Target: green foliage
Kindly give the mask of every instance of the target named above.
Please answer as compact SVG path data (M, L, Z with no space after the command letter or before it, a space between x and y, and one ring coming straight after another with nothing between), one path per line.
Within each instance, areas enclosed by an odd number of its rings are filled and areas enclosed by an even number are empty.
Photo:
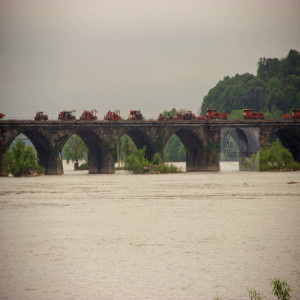
M258 160L259 154L260 153L254 153L249 157L245 158L243 162L240 165L240 170L243 171L259 171L260 169L259 165L260 163L259 158Z
M208 95L204 97L202 108L202 114L206 114L206 108L215 108L222 112L225 111L230 114L232 110L237 110L241 109L245 107L250 107L256 110L260 110L265 108L262 100L265 95L265 83L261 80L257 78L251 74L247 73L242 75L237 74L235 77L230 78L229 76L225 77L222 81L218 82L216 86L209 91Z
M163 149L163 156L165 161L185 161L186 157L186 152L183 144L179 138L176 134L175 134L170 137L170 138ZM133 153L134 150L136 150L136 147L134 143L130 137L126 134L125 134L120 138L119 143L119 158L121 161L125 161L126 157ZM162 148L162 136L160 136L158 142L157 140L158 149ZM116 162L117 160L117 154L116 152L115 161ZM175 110L174 108L175 112L178 112Z
M293 157L289 150L283 147L279 141L280 140L276 140L276 141L272 143L267 145L266 149L262 149L259 151L259 155L260 171L284 171L299 170L300 168L300 164L294 161Z
M153 160L154 161L150 162L145 158L146 147L142 148L144 149L139 150L135 149L127 158L126 156L125 165L125 169L137 174L152 173L174 173L178 172L178 168L173 165L168 166L162 163L160 155L157 153L154 155Z
M165 145L163 149L162 148L162 136L160 136L159 145L158 149L162 150L163 152L164 160L167 161L172 161L176 162L181 161L185 161L186 159L186 152L184 146L179 137L175 134L173 134L169 139ZM167 118L169 114L174 117L175 116L179 113L185 113L185 109L181 109L177 110L176 108L172 108L171 110L165 110L161 113Z
M168 117L169 114L174 117L175 116L179 113L185 113L186 110L185 109L181 109L177 110L176 108L172 108L171 110L165 110L161 113L166 117Z
M121 161L125 161L126 157L130 155L135 149L136 151L136 147L134 143L130 137L126 134L124 134L119 140L119 158ZM117 160L117 153L116 151L116 155L114 158L115 163Z
M278 300L289 300L292 298L290 294L291 290L291 289L287 282L285 281L281 281L280 279L276 278L274 278L271 282L271 284L269 285L273 286L273 290L272 290L274 295L277 296ZM265 298L265 297L253 289L248 289L249 294L249 298L252 300L261 300ZM216 297L215 296L214 300L222 300L222 298Z
M8 151L4 154L3 161L4 167L7 174L11 173L14 176L18 177L23 176L36 175L40 175L44 173L44 169L40 166L39 166L37 162L37 158L34 149L30 146L25 146L19 139L13 147L12 146L12 151Z
M286 281L282 281L278 278L274 278L271 282L271 286L273 286L273 294L277 296L278 300L288 300L292 298L290 294L291 290L291 289L287 282Z
M260 58L258 65L256 76L248 73L231 77L227 76L208 92L208 94L204 97L201 109L204 114L207 107L215 108L221 111L225 111L230 114L228 119L235 119L237 115L234 111L246 108L251 108L256 111L264 111L268 118L283 118L283 113L290 112L292 108L300 107L300 53L294 50L290 50L286 58L281 59L273 58Z
M248 289L249 294L249 298L252 300L262 300L264 297L259 293L255 291L257 290Z
M282 119L283 115L283 112L275 107L276 106L272 106L270 111L267 111L265 114L265 118L268 119Z
M237 110L232 110L230 114L228 114L228 119L231 120L239 120L243 119L243 110L239 109Z
M89 169L89 165L87 161L83 163L78 166L77 170L88 170Z
M258 63L257 76L258 78L262 80L267 81L276 76L279 72L281 64L281 62L279 59L275 58L274 59L268 58L269 59L264 58L260 58Z
M126 169L135 173L144 173L143 170L145 166L149 166L149 163L145 156L146 147L142 147L144 148L140 150L137 149L133 150L132 154L125 158L125 168Z
M163 150L163 154L165 162L166 161L174 161L172 162L185 161L186 159L186 153L185 148L179 137L175 134L173 134L169 139L166 144Z
M87 160L87 156L88 150L85 144L80 137L75 134L68 139L68 140L63 148L63 159L67 159L66 160L68 164L70 161L78 163L79 160Z
M157 153L156 152L153 158L153 162L152 160L153 165L158 165L162 164L162 160L159 154Z

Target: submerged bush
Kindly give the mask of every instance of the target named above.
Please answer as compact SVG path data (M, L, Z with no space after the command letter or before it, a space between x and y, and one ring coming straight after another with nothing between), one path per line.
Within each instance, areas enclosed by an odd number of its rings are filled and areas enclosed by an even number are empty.
M292 298L290 294L291 289L287 282L286 281L282 281L278 278L274 278L271 282L271 286L273 286L273 294L277 296L278 300L289 300Z
M30 146L25 146L19 139L13 147L12 146L12 151L8 150L4 155L3 159L3 163L5 170L7 174L11 173L12 175L17 177L24 176L29 176L40 175L44 173L44 168L38 165L36 155L33 148Z
M81 164L77 167L76 171L77 170L88 170L89 169L89 165L88 162L85 162Z
M179 172L178 168L176 166L172 165L169 166L163 163L161 158L159 154L157 153L153 156L153 161L149 162L145 157L146 147L142 148L144 149L139 150L135 149L132 154L127 157L126 157L124 169L128 170L134 173L144 174L145 173L151 173L155 174L160 173L174 173Z
M300 169L300 164L294 161L293 157L290 151L282 146L278 140L272 143L267 145L266 149L261 149L259 152L260 171L294 171Z
M254 289L252 290L253 289L248 289L249 295L250 300L262 300L264 297L259 293L255 290Z
M149 166L149 162L145 157L146 146L143 149L139 150L137 149L133 150L132 154L126 157L125 162L125 169L131 171L135 173L144 173L144 168L148 166Z
M273 287L272 291L275 296L277 296L277 299L280 300L288 300L292 299L292 297L290 293L291 291L291 289L289 285L286 281L282 281L278 278L275 278L271 281L270 285ZM262 295L263 294L258 293L255 289L248 289L249 295L250 300L262 300L266 298ZM214 300L222 300L222 298L216 297L215 296Z

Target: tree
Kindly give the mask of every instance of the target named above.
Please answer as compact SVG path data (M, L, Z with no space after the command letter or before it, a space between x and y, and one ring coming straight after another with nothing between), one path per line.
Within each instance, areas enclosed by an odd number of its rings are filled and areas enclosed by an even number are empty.
M9 150L4 154L3 163L7 174L11 173L14 176L18 177L23 176L27 176L40 175L44 173L44 169L38 165L37 161L37 157L34 150L31 146L25 146L19 139L13 147L12 146L12 151Z
M170 116L169 115L169 114L174 117L175 116L179 113L185 113L186 110L185 109L181 109L177 110L176 108L172 108L171 110L165 110L161 113L166 117Z
M163 150L163 154L165 162L166 161L174 161L172 162L181 161L185 161L186 159L186 152L183 144L179 138L176 134L173 134L169 139L166 144Z
M279 71L282 63L283 62L276 58L271 59L271 58L265 59L267 58L260 58L258 63L257 76L258 78L262 80L267 81L278 74Z
M88 150L85 144L80 137L75 134L69 138L67 142L63 148L63 158L66 159L67 163L71 162L69 161L76 162L78 165L79 160L83 160L87 161L87 156Z
M266 100L267 106L269 111L271 111L271 108L274 107L283 111L285 111L287 109L285 101L283 101L284 97L284 95L282 91L282 87L280 82L278 78L274 77L270 79L267 85L267 96L265 100Z
M239 109L241 110L234 110L229 114L228 115L228 119L233 120L238 120L243 119L243 110Z
M119 143L119 156L120 160L125 161L126 157L130 155L136 148L135 144L129 136L130 135L125 134L120 138Z
M213 87L203 99L201 110L203 115L207 107L216 109L220 111L225 111L229 114L234 110L240 110L244 108L251 108L255 111L263 111L268 115L273 117L275 112L281 112L277 114L279 118L283 118L283 113L290 112L292 108L296 108L300 107L300 53L294 50L290 50L286 58L281 59L275 58L260 58L258 63L257 76L247 73L240 75L238 74L233 77L226 76Z
M135 173L143 173L143 169L144 167L149 165L149 163L147 159L145 157L146 147L142 147L144 148L140 150L136 149L132 152L132 154L127 157L126 158L125 163L125 167L126 169Z
M300 168L300 164L294 161L293 157L289 150L283 147L279 141L280 140L276 140L276 141L272 143L267 145L266 149L261 149L259 152L259 159L260 171L266 171L295 170L299 170Z

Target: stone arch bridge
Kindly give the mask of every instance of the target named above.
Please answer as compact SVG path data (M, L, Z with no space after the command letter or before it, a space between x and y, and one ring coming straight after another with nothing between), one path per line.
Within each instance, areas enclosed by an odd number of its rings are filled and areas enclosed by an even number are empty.
M251 120L235 121L168 121L164 122L150 121L121 121L117 122L99 121L26 121L0 120L0 173L3 174L2 157L14 139L21 133L25 134L31 141L36 148L39 164L45 168L46 174L51 175L63 174L61 152L66 141L74 134L80 136L88 148L89 164L89 173L96 174L114 173L113 151L122 134L127 134L132 138L138 149L147 146L146 157L151 160L156 152L162 155L164 146L173 133L180 138L186 149L186 172L197 171L220 171L218 154L220 146L222 129L226 128L246 130L248 128L256 128L256 134L253 134L253 140L256 144L256 148L265 147L270 138L274 133L278 136L285 147L289 148L296 161L300 162L300 122L290 120L270 121L255 121Z

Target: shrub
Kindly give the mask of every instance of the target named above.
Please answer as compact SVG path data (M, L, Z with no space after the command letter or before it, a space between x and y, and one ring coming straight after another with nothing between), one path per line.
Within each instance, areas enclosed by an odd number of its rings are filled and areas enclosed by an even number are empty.
M172 165L168 166L168 165L163 164L160 156L158 153L155 154L152 162L149 162L145 157L146 146L143 149L139 150L135 149L132 154L127 157L125 161L125 165L124 169L128 170L134 173L142 173L140 174L147 173L174 173L178 172L178 170L176 166Z
M158 165L162 164L162 161L160 155L157 153L156 152L153 158L152 162L154 165Z
M24 176L40 175L44 173L44 168L38 165L36 155L33 148L30 146L25 146L19 139L13 147L12 146L12 151L8 150L4 155L3 159L3 163L5 170L7 174L11 173L12 175L17 177Z
M248 290L249 294L249 298L252 300L262 300L264 297L259 293L255 290L249 289Z
M287 282L286 281L282 281L278 278L274 278L271 282L271 286L273 286L273 294L277 296L278 300L288 300L292 298L290 294L291 289Z
M125 169L131 171L135 173L144 173L144 167L149 165L149 163L145 156L146 147L144 147L144 148L140 150L136 149L132 152L132 154L125 158Z
M293 157L289 150L285 148L280 144L279 140L276 140L276 141L272 143L267 145L266 149L261 149L259 152L260 171L279 171L283 170L287 171L294 170L298 170L300 169L300 165L299 163L294 161Z
M89 169L89 165L88 162L83 162L85 163L80 164L77 169L78 170L88 170Z

